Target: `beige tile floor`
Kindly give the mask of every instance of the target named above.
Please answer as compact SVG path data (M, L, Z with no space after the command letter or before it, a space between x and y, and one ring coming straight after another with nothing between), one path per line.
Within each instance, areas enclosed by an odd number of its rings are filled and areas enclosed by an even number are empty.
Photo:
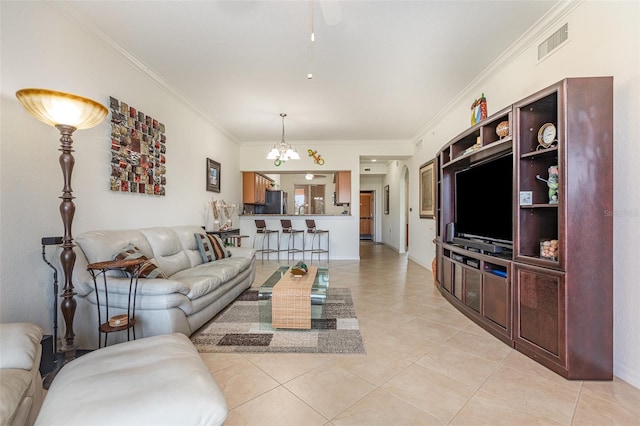
M444 300L433 286L431 272L382 245L361 242L361 261L334 261L330 262L331 286L351 289L367 355L299 354L201 354L227 399L229 414L226 425L495 425L640 425L640 390L616 378L611 382L567 381L505 345L466 318ZM256 286L278 267L277 261L258 263Z

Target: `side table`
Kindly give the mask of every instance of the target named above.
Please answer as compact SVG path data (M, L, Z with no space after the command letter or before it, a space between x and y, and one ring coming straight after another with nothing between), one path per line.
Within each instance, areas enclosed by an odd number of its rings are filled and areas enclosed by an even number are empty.
M207 234L217 235L225 242L237 247L241 247L241 239L250 237L247 235L240 235L240 228L229 228L224 230L212 231L206 231Z
M87 270L91 273L94 283L98 313L98 321L99 325L98 336L98 347L101 348L101 334L104 333L104 345L106 348L108 333L127 330L127 340L130 341L130 330L133 330L133 338L135 341L135 304L138 282L138 276L142 265L147 259L131 259L129 260L114 260L92 263L87 266ZM110 270L125 270L133 268L130 279L126 318L120 314L110 319L109 312L108 288L106 277L106 272ZM103 278L105 299L106 322L102 323L102 315L98 290L97 278L100 274Z

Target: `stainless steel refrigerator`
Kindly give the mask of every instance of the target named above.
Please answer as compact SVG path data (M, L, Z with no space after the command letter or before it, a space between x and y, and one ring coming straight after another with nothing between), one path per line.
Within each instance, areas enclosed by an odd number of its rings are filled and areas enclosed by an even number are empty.
M267 189L266 194L266 199L264 213L267 214L287 214L287 193L281 190L272 191Z

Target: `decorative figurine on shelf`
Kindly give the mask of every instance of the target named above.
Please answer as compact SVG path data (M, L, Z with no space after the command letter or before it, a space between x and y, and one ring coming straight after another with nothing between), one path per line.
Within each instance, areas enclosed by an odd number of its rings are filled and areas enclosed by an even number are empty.
M321 156L321 155L317 153L317 151L310 149L308 149L308 155L314 159L314 163L321 166L324 165L325 161Z
M509 128L509 122L510 121L506 120L499 123L496 128L496 133L501 139L508 136L510 131Z
M549 177L546 179L542 178L540 175L536 175L536 179L547 183L548 189L549 204L558 204L559 173L557 165L553 165L548 168Z
M230 229L232 228L232 217L236 210L237 206L233 204L229 204L222 200L214 200L212 199L209 204L210 204L214 219L212 229L210 229L214 231ZM226 219L225 224L220 224L224 216Z
M472 126L487 118L488 114L486 97L483 92L481 98L477 99L472 103L471 110L472 110L471 123Z

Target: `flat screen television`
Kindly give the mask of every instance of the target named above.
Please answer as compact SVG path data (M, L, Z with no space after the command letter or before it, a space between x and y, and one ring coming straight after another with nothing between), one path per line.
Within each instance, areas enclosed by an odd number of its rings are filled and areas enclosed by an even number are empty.
M463 238L480 240L496 244L502 244L512 248L513 234L513 154L509 154L480 163L459 171L455 175L455 221L456 235Z

